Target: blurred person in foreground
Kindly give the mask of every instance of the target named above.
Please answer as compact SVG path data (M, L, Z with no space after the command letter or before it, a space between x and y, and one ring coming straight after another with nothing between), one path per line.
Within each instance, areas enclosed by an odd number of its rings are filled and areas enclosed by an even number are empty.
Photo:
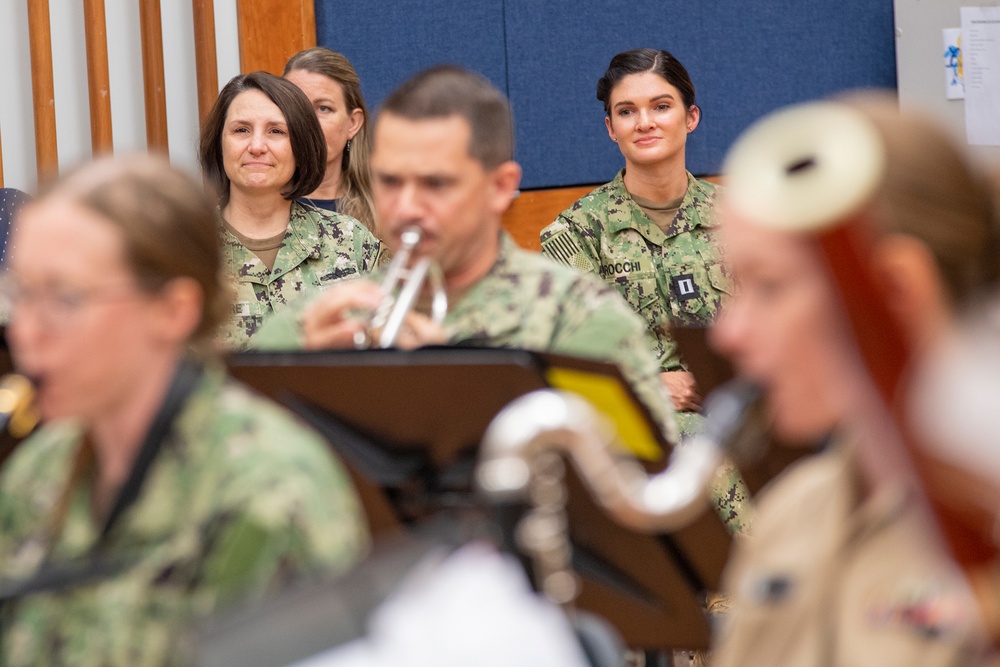
M985 291L995 289L1000 259L995 251L996 220L986 179L942 129L917 114L899 112L893 99L861 94L836 102L811 104L765 120L736 143L728 160L723 242L738 285L737 296L726 306L713 331L715 345L733 359L741 375L762 387L776 435L816 451L789 468L758 496L753 534L739 542L726 573L724 589L732 598L732 610L717 640L714 665L874 666L975 664L982 657L983 635L969 589L935 531L911 468L877 408L881 401L861 363L828 268L813 237L790 227L798 219L852 220L871 238L871 248L861 256L916 358L950 330L957 316ZM761 185L773 168L781 166L777 188Z
M367 546L367 530L350 482L321 439L286 412L227 379L220 363L209 356L207 344L229 309L214 207L192 180L157 158L138 157L125 160L101 160L72 172L23 209L15 223L13 250L1 292L12 310L8 338L18 370L33 380L44 425L17 449L0 476L0 619L4 665L161 665L177 660L179 632L193 619L225 605L251 600L283 584L347 569Z
M917 445L933 462L931 483L944 503L961 518L975 544L981 549L978 561L964 566L994 645L1000 647L1000 494L1000 425L997 419L997 409L1000 404L1000 297L995 294L973 312L966 314L958 328L937 345L915 371L913 385L907 403L907 416L921 436ZM997 198L996 210L1000 211L1000 170L994 173L994 192ZM1000 240L998 236L996 252L1000 255ZM942 414L948 415L948 419L937 418Z

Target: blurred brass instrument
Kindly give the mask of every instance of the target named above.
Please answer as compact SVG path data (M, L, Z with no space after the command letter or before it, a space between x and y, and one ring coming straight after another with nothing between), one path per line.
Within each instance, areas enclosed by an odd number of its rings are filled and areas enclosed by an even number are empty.
M10 373L0 378L0 431L7 430L13 438L20 439L31 433L39 421L39 417L33 405L35 393L32 383L20 374Z
M391 261L381 285L384 296L378 307L372 312L363 331L356 334L354 340L355 348L364 349L375 347L384 349L392 347L396 341L406 317L414 308L424 285L428 280L432 291L432 298L429 316L434 323L440 324L446 315L448 306L443 275L439 266L429 257L421 257L410 267L410 261L422 238L422 230L414 225L403 230L401 234L401 246Z
M721 452L740 431L744 418L757 403L761 392L747 383L731 382L710 395L705 405L707 420L705 432L674 448L667 468L651 477L633 457L623 454L612 423L586 400L570 392L555 390L534 391L512 402L493 419L483 438L475 480L478 487L492 501L531 501L533 508L518 527L517 539L521 548L533 558L541 588L553 601L565 605L575 598L578 586L570 570L570 548L565 516L566 491L563 487L563 455L573 464L593 498L620 524L640 532L656 534L673 532L696 520L708 507L708 488L722 460Z

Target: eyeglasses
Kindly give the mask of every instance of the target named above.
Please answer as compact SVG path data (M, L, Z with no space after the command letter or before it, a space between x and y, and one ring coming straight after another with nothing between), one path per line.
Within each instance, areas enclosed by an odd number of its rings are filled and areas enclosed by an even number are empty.
M9 274L1 274L0 279L0 313L7 322L12 321L19 310L31 309L44 327L49 330L58 331L70 326L87 306L94 303L132 298L140 293L133 284L120 284L100 287L82 288L67 286L48 288L28 287Z

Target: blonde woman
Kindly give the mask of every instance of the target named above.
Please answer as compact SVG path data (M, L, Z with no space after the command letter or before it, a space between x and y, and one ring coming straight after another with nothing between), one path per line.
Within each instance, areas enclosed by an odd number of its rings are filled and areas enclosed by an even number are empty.
M322 127L327 149L326 171L323 180L317 188L299 201L325 209L340 212L359 220L371 231L377 235L377 230L369 167L368 113L357 73L349 61L341 54L323 47L314 47L295 54L286 64L283 77L302 89L311 102Z

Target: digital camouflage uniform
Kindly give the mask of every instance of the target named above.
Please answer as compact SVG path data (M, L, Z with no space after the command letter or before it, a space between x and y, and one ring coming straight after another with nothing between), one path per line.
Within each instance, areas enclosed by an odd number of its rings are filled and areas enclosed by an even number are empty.
M725 295L732 292L732 280L724 270L715 239L716 216L715 209L716 186L688 175L688 187L670 232L665 234L633 200L625 188L622 169L613 181L599 187L577 201L541 232L542 253L574 268L598 275L616 288L632 308L645 322L649 342L656 354L661 371L677 371L685 368L665 326L708 326L713 320ZM728 464L714 491L721 515L733 532L745 528L749 520L748 493L737 472ZM701 431L703 420L699 414L679 411L675 416L682 435L690 435Z
M310 289L330 284L338 280L368 273L376 267L381 244L362 223L346 215L325 211L296 201L292 203L287 232L272 269L268 270L258 257L222 226L225 265L228 274L234 278L235 301L231 318L220 334L223 345L228 349L245 349L265 318L273 312L280 310Z
M508 234L502 232L499 256L491 270L450 307L443 326L451 344L517 348L551 352L611 362L617 365L671 442L677 441L670 400L659 377L659 371L645 338L643 324L614 291L591 276L570 270L541 256L520 249ZM302 347L300 320L304 302L268 321L254 341L256 348L275 350ZM715 494L720 513L730 530L739 530L749 495L740 478L730 469L719 484Z
M732 291L732 282L723 269L715 238L716 217L714 206L716 186L688 175L688 187L670 232L665 234L634 202L624 187L623 169L612 182L599 187L577 201L541 232L542 252L556 260L578 269L596 274L614 286L644 320L663 372L681 370L685 367L665 326L707 326L713 321L724 295Z
M160 449L136 503L121 516L105 544L105 554L128 565L111 578L57 592L39 593L5 605L0 612L4 665L137 666L171 664L179 660L178 633L192 620L234 600L258 597L267 590L305 577L343 571L366 549L367 534L362 511L347 475L333 459L326 444L287 413L226 379L218 369L206 372ZM0 499L0 576L6 581L29 578L40 564L55 505L64 490L81 443L81 433L74 424L52 423L20 445L3 471ZM70 495L63 527L52 542L51 562L64 564L87 554L99 533L89 509L89 476L83 475Z

